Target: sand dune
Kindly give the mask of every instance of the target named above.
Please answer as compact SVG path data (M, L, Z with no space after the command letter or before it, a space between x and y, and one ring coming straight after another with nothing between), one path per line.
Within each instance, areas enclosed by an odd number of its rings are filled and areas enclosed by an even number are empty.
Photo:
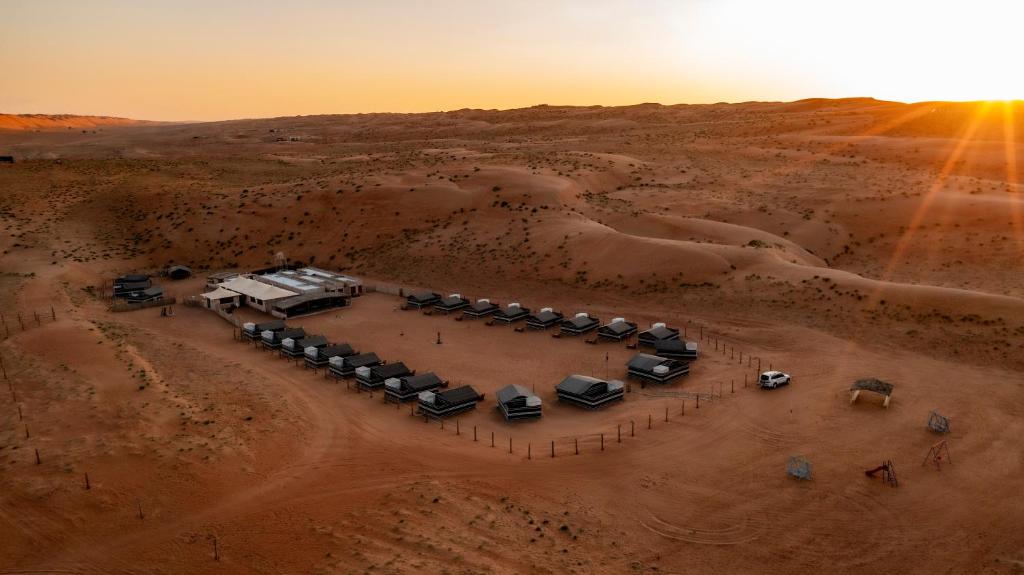
M79 117L1 118L0 152L17 160L0 166L0 354L10 387L0 419L0 572L461 573L860 573L885 569L904 573L1017 573L1024 559L1018 435L1024 431L1024 201L1019 142L1007 139L1000 105L892 102L853 98L697 106L557 107L416 114L333 115L168 125ZM179 298L200 293L206 271L266 267L280 254L398 288L420 288L648 324L661 321L680 327L703 351L685 380L665 387L632 385L623 404L591 413L557 402L553 385L570 373L619 378L635 350L402 310L400 298L378 292L359 298L350 309L292 320L306 329L485 392L484 406L442 426L233 340L231 323L203 309L177 305L171 318L152 310L110 312L100 286L119 273L189 263L200 277L163 285ZM510 382L530 386L543 399L542 420L510 425L493 408L493 393ZM896 384L890 407L867 395L850 405L849 385L864 376ZM753 388L759 366L791 372L794 385L771 393ZM786 460L797 453L814 461L814 480L800 483L785 474ZM892 489L862 473L891 458L901 485ZM947 438L953 464L920 465L930 445ZM937 436L924 426L932 409L952 418L952 434ZM262 317L242 308L236 322Z

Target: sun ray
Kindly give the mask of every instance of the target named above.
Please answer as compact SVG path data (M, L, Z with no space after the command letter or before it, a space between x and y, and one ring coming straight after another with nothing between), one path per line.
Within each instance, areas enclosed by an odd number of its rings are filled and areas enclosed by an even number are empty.
M1024 217L1021 213L1021 199L1017 185L1017 145L1015 131L1015 102L1003 102L1003 120L1004 146L1006 166L1006 184L1013 192L1010 204L1010 212L1014 236L1013 240L1015 249L1019 256L1024 258Z
M886 283L889 282L896 267L903 258L924 218L928 215L931 205L944 186L948 177L956 166L964 152L970 144L975 133L991 106L991 102L986 102L979 105L969 122L961 133L955 146L947 158L927 193L923 196L919 205L912 216L906 229L897 242L883 272L879 277L877 286L866 300L865 309L871 309L878 304Z

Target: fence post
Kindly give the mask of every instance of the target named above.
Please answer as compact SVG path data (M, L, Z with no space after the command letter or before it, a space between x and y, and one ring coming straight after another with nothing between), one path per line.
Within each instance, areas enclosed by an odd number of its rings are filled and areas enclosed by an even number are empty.
M734 388L734 379L731 379L731 393L734 393L735 389Z
M477 440L477 427L475 424L473 427L473 441L476 442Z
M699 392L696 397L696 409L699 409Z
M575 455L579 455L578 438L574 438L575 444Z
M91 486L88 473L84 473L85 485L85 489L90 491L91 487Z
M458 419L456 419L456 434L459 435L460 435L460 423Z
M685 416L685 400L681 400L681 416Z
M491 433L491 446L492 448L495 447L495 435L493 431Z
M617 424L617 443L621 443L621 424Z
M551 458L554 458L555 456L554 442L552 439L551 444Z
M633 437L635 436L635 421L631 419L630 424L630 436Z
M531 460L532 458L532 442L528 442L528 460Z
M56 320L54 307L52 305L51 308L51 316L53 321L55 321Z
M35 452L35 454L36 464L39 465L41 464L41 460L39 452L39 451L36 447Z
M511 454L513 453L512 446L512 438L510 435L509 440L509 453Z
M653 419L651 414L649 414L648 430L652 428L652 419Z
M603 431L600 435L600 445L601 451L604 451L604 435Z
M666 405L665 410L665 422L668 422L669 419L668 414L668 408Z

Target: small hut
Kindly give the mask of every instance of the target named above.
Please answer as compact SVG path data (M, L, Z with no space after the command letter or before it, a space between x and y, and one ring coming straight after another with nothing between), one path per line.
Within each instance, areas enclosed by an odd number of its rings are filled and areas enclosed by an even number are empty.
M193 272L189 267L182 265L172 265L167 269L166 276L172 280L182 280L191 277Z
M599 318L593 317L584 312L580 312L570 319L563 320L561 324L561 333L568 335L581 335L598 328L600 324Z
M385 398L390 401L403 402L416 399L419 393L427 391L435 392L442 387L446 387L448 383L432 372L405 376L397 378L390 378L385 381Z
M559 400L564 401L590 409L595 409L611 403L624 399L624 387L623 382L615 380L607 381L583 375L575 374L566 378L556 386L556 392Z
M542 411L542 399L521 385L511 384L496 391L497 407L508 421L541 417Z
M319 348L326 347L330 344L325 336L318 335L316 336L307 336L299 338L283 338L281 344L279 351L279 356L294 359L305 356L307 348Z
M424 291L411 294L406 298L406 305L410 308L419 309L432 306L438 303L441 298L440 294L428 291Z
M319 347L307 347L304 351L306 367L316 369L322 367L326 367L332 357L348 357L357 354L357 351L353 349L351 345L344 343Z
M113 283L113 296L126 298L131 292L140 292L153 286L149 276L145 274L128 274L115 279Z
M642 346L655 347L657 343L668 341L679 340L680 334L680 330L676 328L670 328L664 323L657 322L652 324L650 328L638 334L638 344Z
M476 391L472 386L467 385L440 392L425 391L418 394L418 407L421 414L436 418L447 417L470 410L475 409L477 403L483 400L484 396Z
M306 334L303 328L287 328L276 330L266 330L261 332L261 340L265 349L276 349L280 348L284 339L299 339L305 337Z
M629 376L645 381L663 384L689 374L689 365L682 361L639 352L627 363L627 371Z
M851 394L850 403L852 404L857 401L862 391L869 391L884 396L882 404L886 409L889 405L894 385L874 378L856 380L851 387Z
M329 374L337 379L350 377L354 375L357 368L364 367L370 367L382 364L382 362L376 354L371 352L358 354L346 357L336 356L330 358L328 362L329 368Z
M242 324L241 335L243 340L252 341L257 341L262 339L262 333L266 331L274 332L281 331L288 328L283 320L274 320L272 321L258 323L252 322L246 322Z
M625 318L613 318L609 323L599 327L597 333L598 337L604 339L612 341L622 341L627 339L637 332L638 328L636 323L626 321Z
M469 299L463 297L457 293L453 293L446 297L442 298L434 305L434 309L443 313L449 313L460 310L470 305Z
M511 324L527 318L530 314L530 310L521 306L518 302L514 302L503 308L495 311L492 317L493 321L507 324Z
M477 301L463 308L463 315L470 318L479 318L489 316L497 312L500 308L498 304L490 301L489 299L478 299Z
M539 330L545 330L560 324L564 320L564 315L560 312L555 311L553 308L547 307L541 309L538 313L531 315L526 318L526 324L528 328Z
M687 361L693 361L697 359L699 354L699 347L697 342L691 342L678 339L669 339L671 340L658 341L654 343L655 354L662 357Z
M394 362L380 365L370 366L363 366L355 368L356 383L361 389L368 390L372 390L384 386L386 380L394 378L399 378L416 374L411 370L402 362Z

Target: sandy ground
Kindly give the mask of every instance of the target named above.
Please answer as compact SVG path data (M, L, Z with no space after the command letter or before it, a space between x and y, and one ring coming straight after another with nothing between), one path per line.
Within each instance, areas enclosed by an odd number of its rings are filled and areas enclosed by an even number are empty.
M298 118L193 125L108 127L101 131L0 133L0 155L9 149L20 161L0 168L2 338L0 352L8 385L0 415L0 573L481 573L898 572L1013 573L1024 569L1021 436L1024 411L1023 225L1016 140L1004 141L994 111L849 100L705 107L547 108L498 112ZM98 288L115 273L181 261L202 269L264 266L278 253L380 281L640 322L667 321L704 340L690 377L666 387L633 387L623 403L593 413L557 403L552 386L572 372L620 378L633 350L400 310L398 297L371 293L346 309L290 322L487 394L480 408L442 426L234 340L230 323L205 310L178 305L172 318L155 309L112 314ZM533 387L546 403L542 420L509 425L493 408L493 391L511 382ZM951 417L950 462L938 469L921 463L937 437L924 426L931 409ZM871 395L850 406L848 386L859 377L878 377L897 384L889 409ZM795 376L793 385L771 393L742 385L757 372L754 356ZM799 454L814 461L814 480L802 483L785 475L787 457ZM895 461L900 487L892 488L862 473L888 459ZM202 277L164 285L179 297L201 292Z

